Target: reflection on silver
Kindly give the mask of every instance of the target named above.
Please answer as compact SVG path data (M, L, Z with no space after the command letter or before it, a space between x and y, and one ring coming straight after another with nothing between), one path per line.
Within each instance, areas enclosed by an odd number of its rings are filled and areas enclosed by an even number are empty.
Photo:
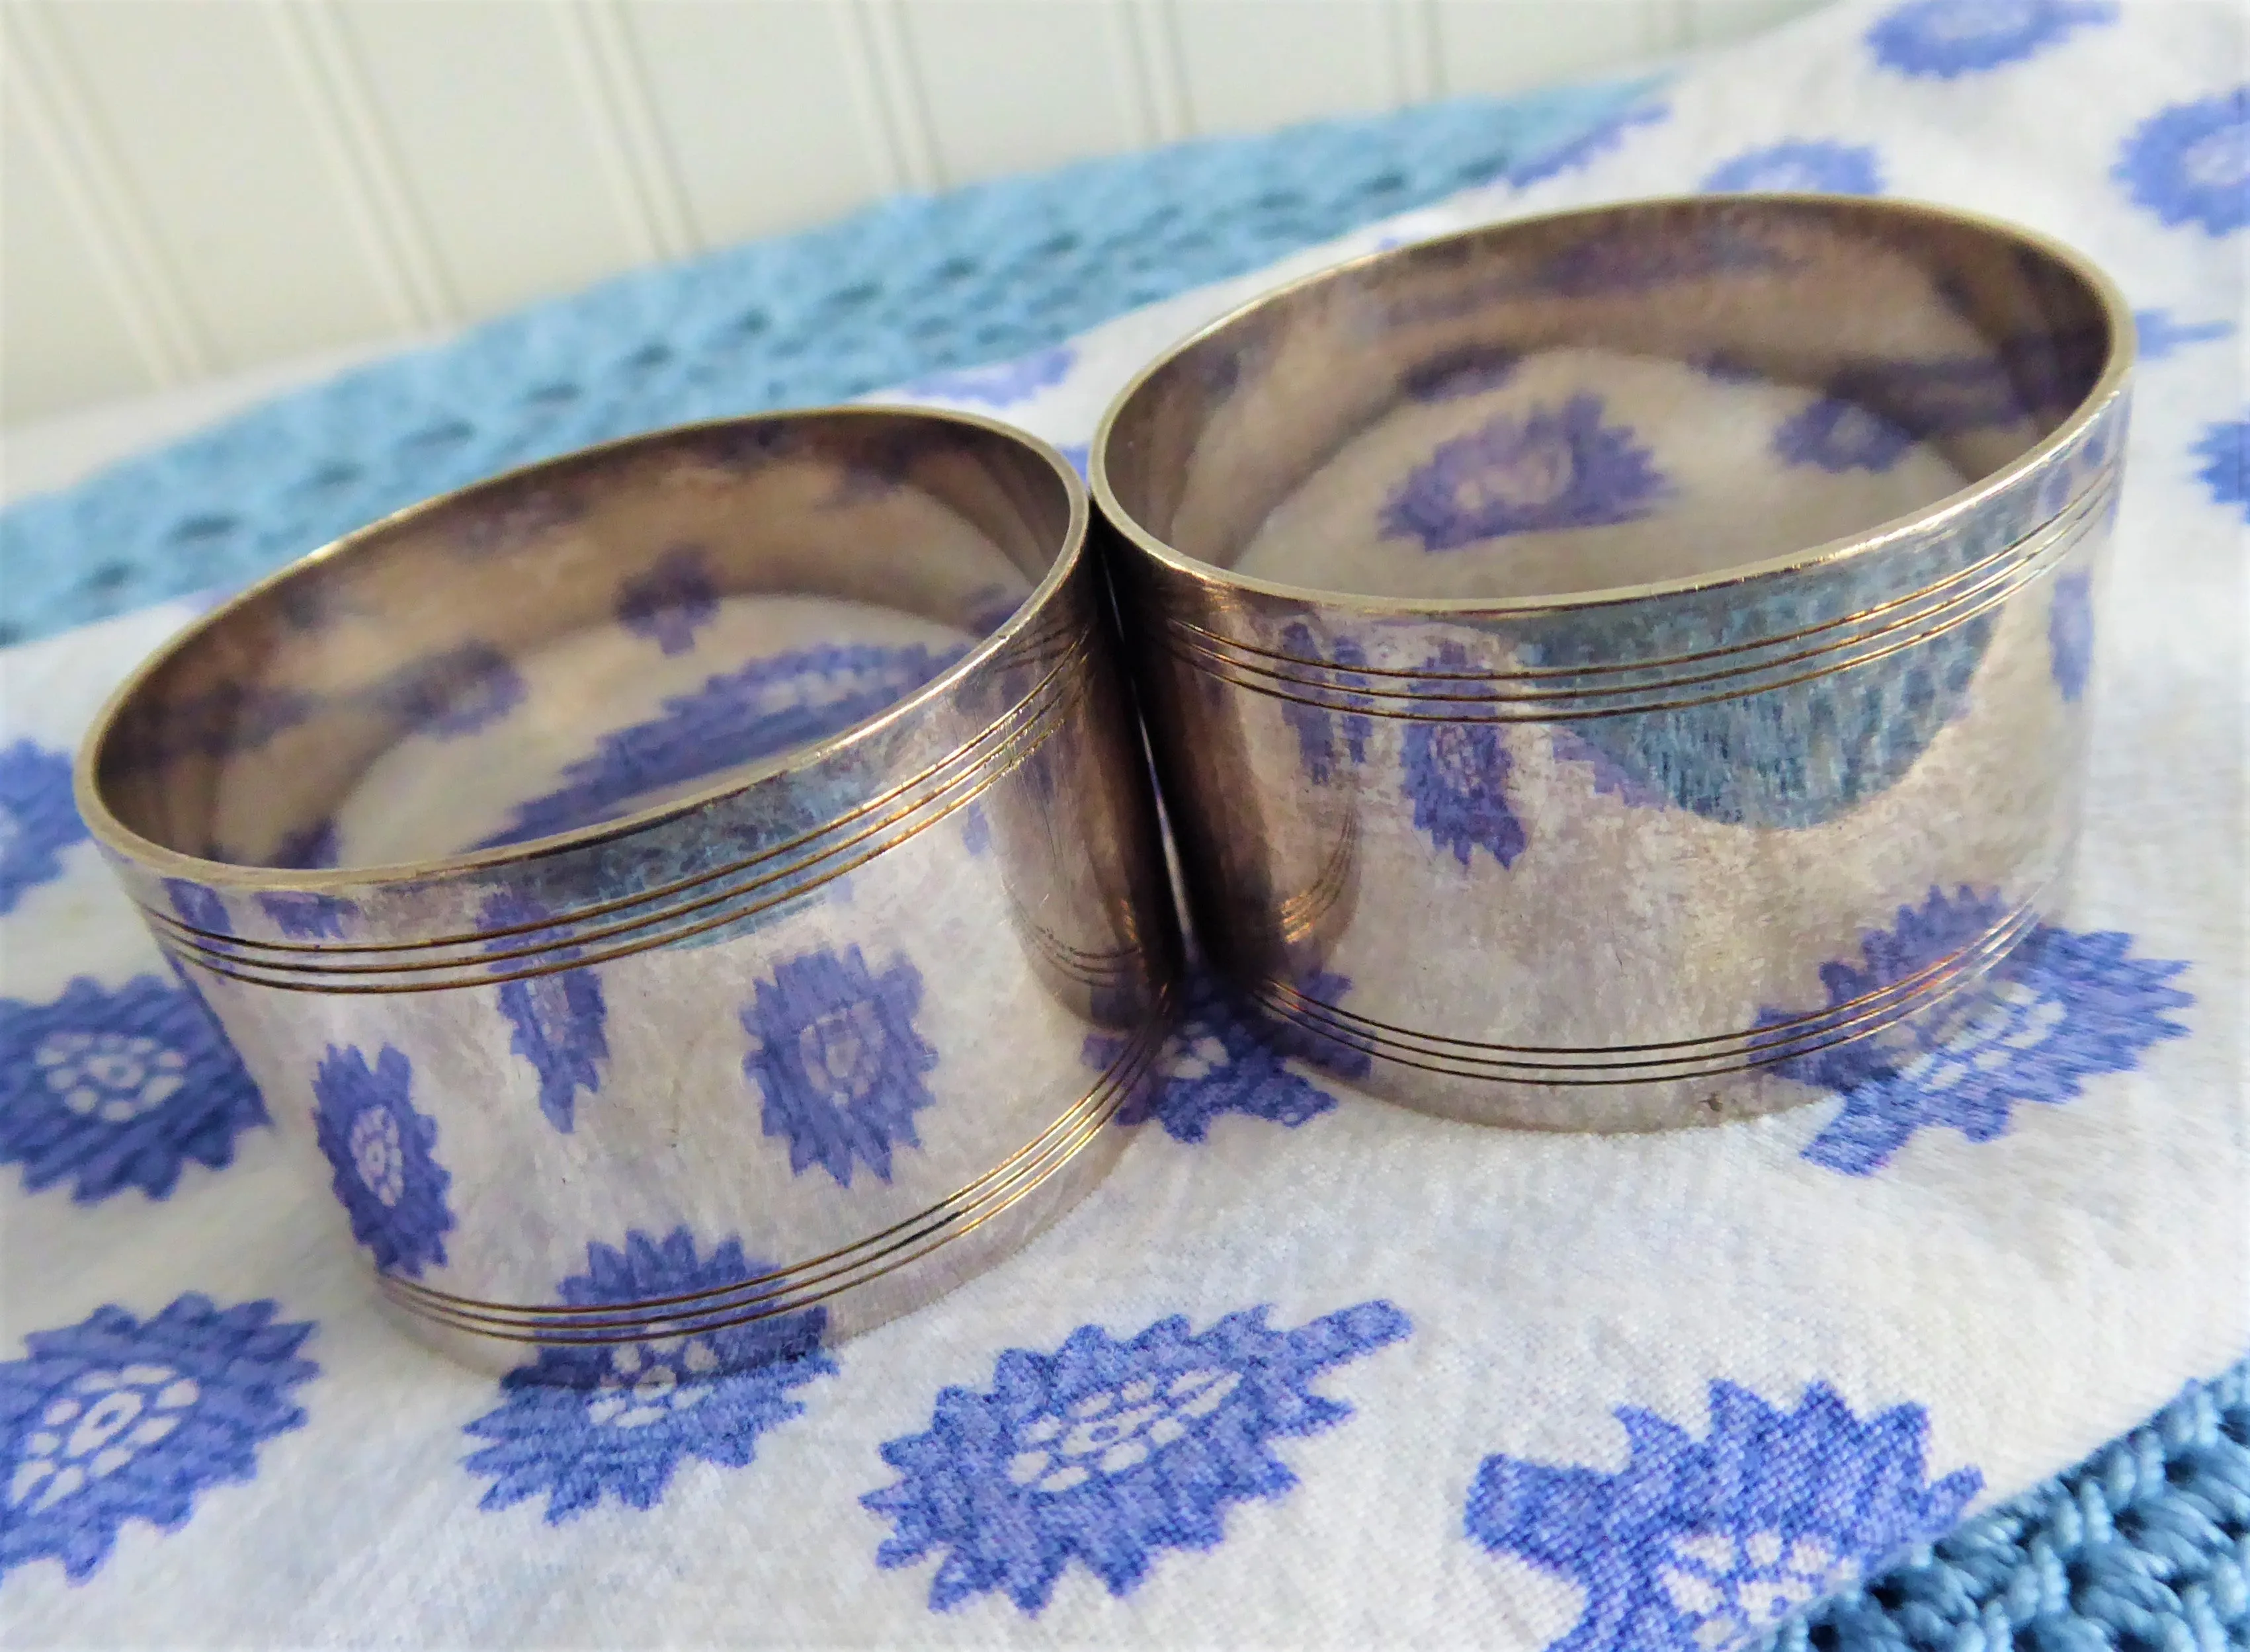
M2075 836L2094 596L2116 498L2133 334L2112 285L2067 250L2004 225L1914 205L1802 196L1641 203L1494 226L1345 264L1253 301L1148 368L1112 405L1092 452L1093 485L1197 934L1233 987L1294 1033L1373 1061L1366 1086L1425 1109L1474 1120L1558 1128L1645 1129L1757 1113L1810 1093L1779 1079L1819 1051L1959 1016L1993 965L2056 900ZM1834 474L1818 528L1792 538L1769 479L1664 474L1641 439L1720 406L1705 385L1749 386L1723 406L1777 409L1777 425L1686 433ZM1826 966L1895 931L1872 989L1832 992ZM1958 935L1906 922L1934 899L1980 919ZM1588 384L1639 397L1640 429L1626 429Z
M840 1337L930 1298L1024 1242L1108 1168L1168 1025L1179 951L1142 755L1116 670L1098 569L1082 555L1088 506L1069 466L1043 446L973 417L854 409L732 420L634 439L536 466L426 504L325 549L205 618L140 671L100 718L79 761L79 804L167 952L227 1029L285 1132L307 1147L408 1322L472 1360L788 1322L788 1335L721 1336L721 1356Z

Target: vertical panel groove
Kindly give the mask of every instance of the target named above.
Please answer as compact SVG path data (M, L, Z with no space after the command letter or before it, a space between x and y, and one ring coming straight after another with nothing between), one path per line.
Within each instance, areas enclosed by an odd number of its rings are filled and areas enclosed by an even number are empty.
M1158 105L1149 62L1141 36L1134 0L1105 0L1105 31L1126 107L1132 112L1138 143L1147 147L1164 142L1164 124Z
M45 152L70 209L108 281L153 379L165 386L213 371L217 355L156 232L97 116L64 46L35 6L17 2L4 12L14 34L13 49L0 54L34 137Z
M604 111L610 147L621 156L640 212L658 247L666 256L680 257L698 250L704 245L680 173L657 115L638 44L619 0L578 0L574 11L577 45Z
M1173 9L1174 0L1127 0L1149 93L1158 140L1168 143L1194 135L1197 129L1188 87L1177 18Z
M1428 100L1440 94L1442 85L1439 56L1437 47L1435 14L1430 0L1391 0L1386 10L1387 39L1391 59L1393 104L1403 107Z
M618 222L632 246L636 262L654 261L679 251L668 237L661 210L647 187L614 79L613 69L593 22L590 0L563 0L548 6L576 90L583 118Z
M887 136L894 169L907 187L925 191L942 186L944 176L911 47L899 12L898 0L852 0L855 39Z
M282 52L300 80L300 89L368 245L395 319L404 331L431 330L459 320L459 306L370 93L352 40L327 0L270 0L268 12Z
M843 57L863 141L887 192L897 192L909 188L909 175L901 147L894 132L880 84L880 75L858 0L819 0L832 12L843 48Z

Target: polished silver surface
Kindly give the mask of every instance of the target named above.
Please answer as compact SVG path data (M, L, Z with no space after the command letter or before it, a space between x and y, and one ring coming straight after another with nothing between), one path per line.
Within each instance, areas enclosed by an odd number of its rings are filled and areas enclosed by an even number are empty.
M1305 1048L1377 1093L1468 1119L1552 1128L1645 1129L1754 1114L1819 1093L1798 1081L1898 1069L2007 1031L2004 958L2059 898L2075 835L2099 574L2117 494L2133 333L2113 286L2067 250L2005 225L1908 204L1804 197L1734 197L1630 204L1486 228L1344 264L1250 303L1154 363L1112 404L1092 451L1092 482L1198 939L1224 978Z
M1098 568L1084 555L1087 496L1059 454L985 419L859 408L727 421L630 439L531 467L411 510L320 551L195 625L119 692L79 756L79 804L181 975L207 1000L410 1324L487 1366L532 1359L542 1379L616 1386L659 1356L676 1378L837 1338L928 1299L1024 1242L1108 1167L1168 1024L1178 949L1142 748L1117 673Z

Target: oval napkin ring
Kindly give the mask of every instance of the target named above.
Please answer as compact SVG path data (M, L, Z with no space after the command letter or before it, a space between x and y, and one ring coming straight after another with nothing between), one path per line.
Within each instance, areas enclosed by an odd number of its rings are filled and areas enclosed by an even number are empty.
M1905 1068L1950 1041L2005 1039L2005 955L2053 907L2075 840L2097 577L2117 495L2134 335L2115 287L2068 249L2003 225L1915 204L1805 196L1647 202L1501 225L1356 259L1252 301L1149 365L1109 407L1091 452L1091 479L1198 939L1234 987L1292 1037L1380 1094L1467 1119L1556 1128L1646 1129L1760 1112Z
M1047 446L976 417L859 407L729 420L634 438L536 465L415 508L320 550L190 626L118 692L79 754L79 805L168 955L224 1026L285 1133L312 1146L390 1300L452 1351L484 1365L528 1359L538 1379L600 1384L660 1354L679 1377L804 1350L923 1303L1021 1245L1107 1169L1167 1028L1178 948L1143 757L1116 670L1099 569L1083 554L1087 501L1070 466Z

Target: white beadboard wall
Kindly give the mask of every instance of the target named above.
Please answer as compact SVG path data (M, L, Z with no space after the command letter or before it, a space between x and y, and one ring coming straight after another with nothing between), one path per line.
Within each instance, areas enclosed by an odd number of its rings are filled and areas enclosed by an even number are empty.
M0 420L11 423L349 342L427 334L641 263L828 219L872 198L1162 142L1583 75L1739 36L1810 8L1812 0L0 0Z

